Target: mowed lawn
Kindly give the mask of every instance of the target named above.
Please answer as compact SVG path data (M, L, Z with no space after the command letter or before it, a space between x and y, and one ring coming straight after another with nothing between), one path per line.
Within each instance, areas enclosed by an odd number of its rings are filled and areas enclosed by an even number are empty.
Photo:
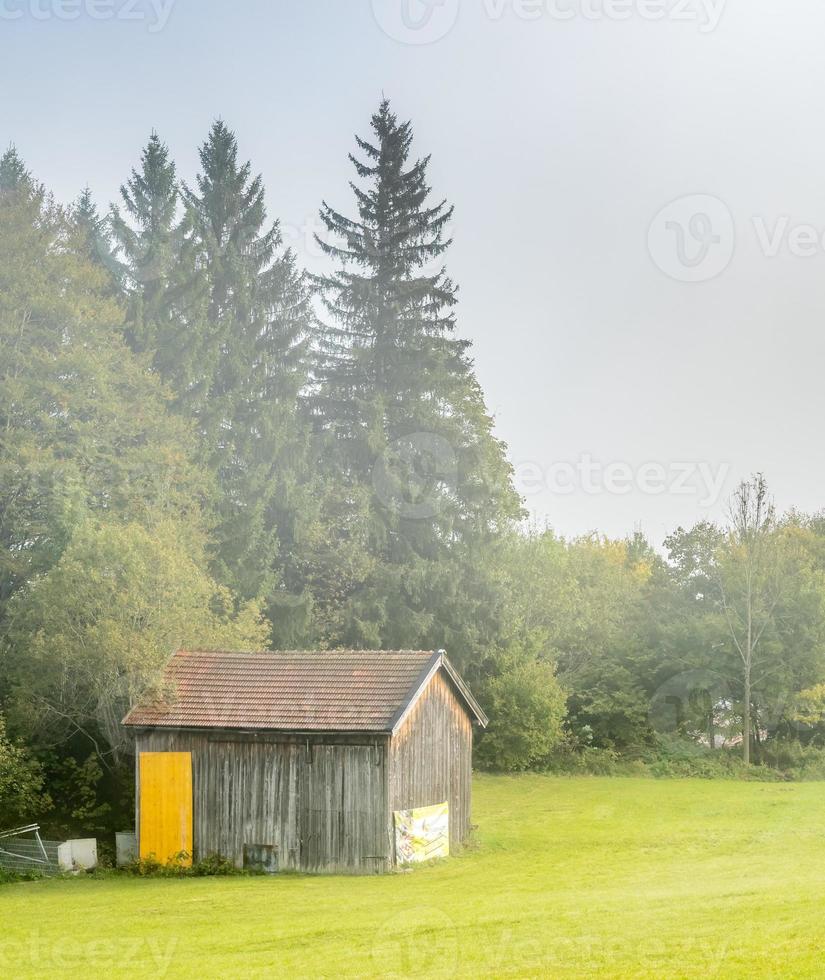
M0 887L0 976L113 977L450 977L816 977L825 973L825 784L778 784L630 779L568 779L528 776L477 778L475 788L476 847L447 862L410 873L368 878L317 878L305 877L156 880L113 878L54 880Z

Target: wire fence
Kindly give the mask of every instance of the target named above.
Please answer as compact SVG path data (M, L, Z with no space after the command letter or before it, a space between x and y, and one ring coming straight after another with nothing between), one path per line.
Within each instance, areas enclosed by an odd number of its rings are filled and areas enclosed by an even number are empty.
M44 840L40 838L38 826L34 825L20 830L0 833L0 869L13 872L39 872L45 874L56 874L60 871L58 853L61 842Z

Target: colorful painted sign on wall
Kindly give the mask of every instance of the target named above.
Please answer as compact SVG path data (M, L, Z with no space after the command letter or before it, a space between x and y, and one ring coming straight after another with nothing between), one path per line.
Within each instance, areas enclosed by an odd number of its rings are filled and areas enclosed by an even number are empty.
M399 864L424 862L431 859L449 856L449 803L445 803L433 806L394 812L396 859Z

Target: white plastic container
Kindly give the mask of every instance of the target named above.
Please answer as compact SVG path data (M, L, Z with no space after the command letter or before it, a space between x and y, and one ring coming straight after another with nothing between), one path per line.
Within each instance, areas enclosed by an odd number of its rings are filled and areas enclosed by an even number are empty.
M74 872L96 868L98 863L96 838L90 839L77 839L64 842L58 847L58 863L61 871L68 872Z

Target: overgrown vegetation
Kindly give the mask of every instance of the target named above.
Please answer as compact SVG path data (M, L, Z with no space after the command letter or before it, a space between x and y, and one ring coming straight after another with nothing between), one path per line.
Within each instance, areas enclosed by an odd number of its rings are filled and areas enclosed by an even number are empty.
M253 873L238 869L232 862L218 854L208 855L196 862L188 863L189 855L183 852L174 858L163 863L152 857L138 859L125 866L120 873L140 877L164 877L175 878L198 877L222 877Z
M748 765L743 762L740 747L712 750L682 737L653 736L652 744L622 752L604 748L583 748L563 738L543 760L540 768L549 773L573 776L641 776L653 778L674 778L727 779L770 782L819 780L825 778L825 749L781 739L772 740L764 747L761 765Z
M0 715L0 826L11 828L25 824L28 815L34 812L48 811L51 807L51 800L43 791L43 778L41 766L31 756L24 746L13 743L8 739L4 720Z
M0 867L0 885L16 884L23 882L30 882L39 880L45 876L40 871L11 871L4 868Z

